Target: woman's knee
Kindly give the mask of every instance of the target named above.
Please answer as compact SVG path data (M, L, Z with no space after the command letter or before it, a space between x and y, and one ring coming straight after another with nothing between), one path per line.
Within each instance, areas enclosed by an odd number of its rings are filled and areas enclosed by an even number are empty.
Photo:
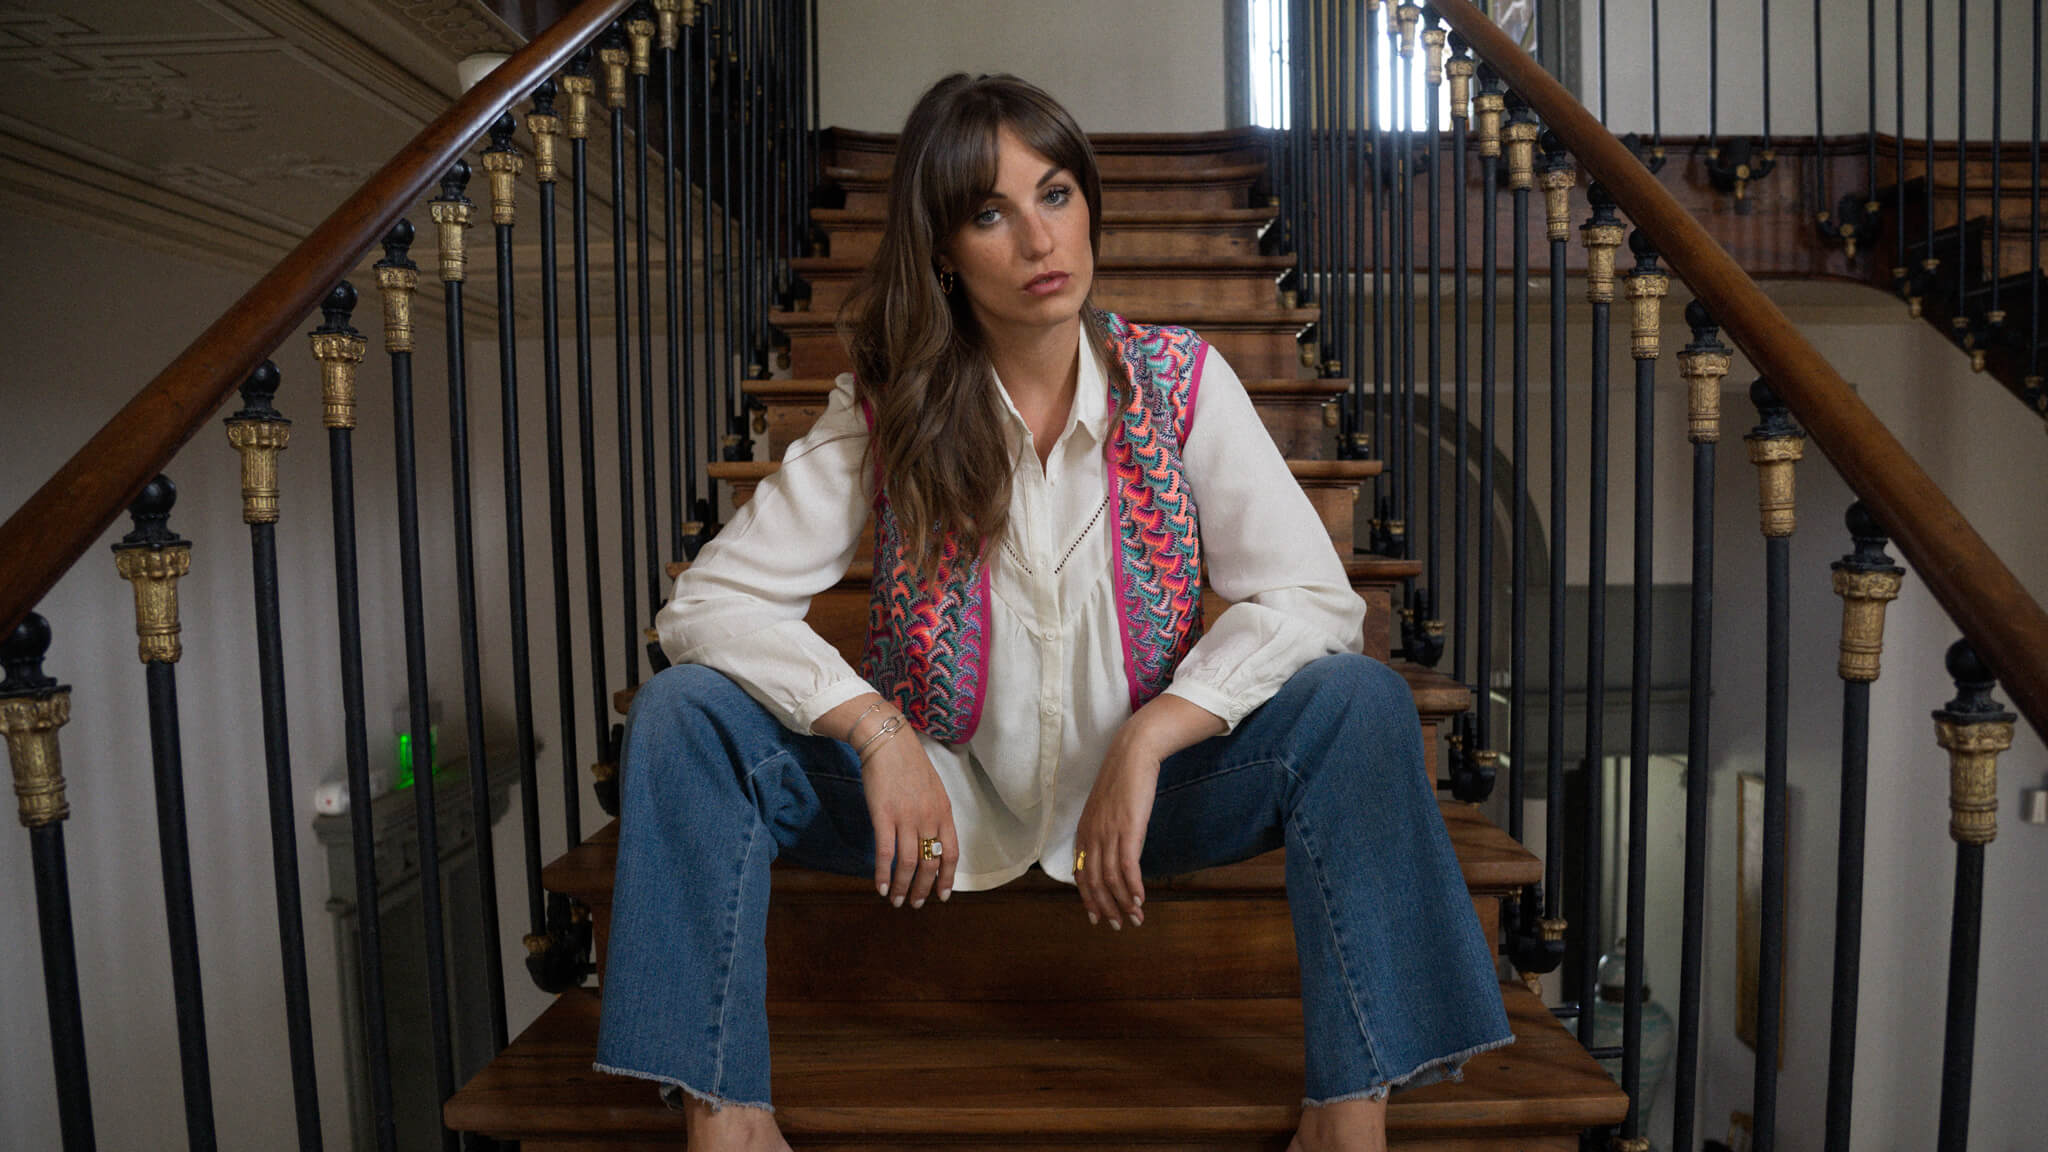
M677 773L701 774L714 764L724 767L730 756L722 755L721 712L733 706L735 694L745 700L744 693L727 677L713 669L699 665L682 664L665 669L637 688L628 717L621 769L631 791L644 795L673 790Z
M1342 771L1366 771L1378 764L1419 758L1419 725L1412 692L1403 676L1381 661L1353 653L1340 653L1316 659L1296 674L1308 696L1301 718L1309 738L1308 762L1296 766L1304 775L1326 767ZM1419 776L1420 767L1404 766Z

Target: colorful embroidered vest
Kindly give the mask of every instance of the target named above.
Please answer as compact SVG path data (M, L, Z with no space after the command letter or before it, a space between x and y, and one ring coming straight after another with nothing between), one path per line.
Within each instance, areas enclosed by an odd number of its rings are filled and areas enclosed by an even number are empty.
M1135 324L1105 312L1117 360L1129 387L1109 389L1111 415L1105 446L1106 475L1115 535L1111 550L1123 655L1133 711L1158 694L1201 633L1200 544L1195 500L1181 462L1181 448L1190 434L1205 342L1185 328ZM933 583L921 587L903 557L903 533L879 484L875 504L875 559L862 674L920 730L948 744L965 743L978 727L987 686L991 641L991 597L987 562L948 540Z

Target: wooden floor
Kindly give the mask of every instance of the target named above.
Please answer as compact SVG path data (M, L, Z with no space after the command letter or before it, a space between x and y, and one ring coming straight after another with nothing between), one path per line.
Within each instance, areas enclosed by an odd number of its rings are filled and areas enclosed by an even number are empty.
M1302 1022L1298 999L1259 999L1069 1003L973 1002L770 1003L774 1096L780 1129L795 1147L849 1150L945 1144L949 1148L1043 1149L1137 1144L1192 1149L1284 1149L1299 1118L1303 1079ZM683 1143L681 1117L660 1102L652 1083L591 1070L600 998L590 989L566 993L445 1108L449 1127L523 1140L525 1148L676 1148ZM1436 1148L1503 1147L1502 1139L1527 1134L1515 1147L1548 1148L1559 1130L1616 1123L1626 1106L1610 1079L1537 1000L1517 984L1504 987L1517 1043L1471 1060L1462 1083L1442 1083L1395 1094L1388 1118L1393 1144Z

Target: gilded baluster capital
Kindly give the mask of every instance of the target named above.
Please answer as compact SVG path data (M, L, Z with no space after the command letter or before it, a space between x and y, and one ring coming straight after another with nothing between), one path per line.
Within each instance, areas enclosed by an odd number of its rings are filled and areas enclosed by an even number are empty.
M1893 564L1885 549L1887 538L1881 525L1861 502L1852 502L1844 520L1855 544L1853 552L1831 565L1833 590L1844 600L1838 673L1843 680L1867 683L1879 677L1886 605L1899 595L1905 570Z
M1933 714L1938 744L1950 754L1950 837L1960 844L1988 845L1996 836L1997 755L2012 746L2015 715L2005 710L1990 694L1996 679L1966 640L1957 640L1947 651L1946 666L1957 687L1957 696Z
M129 508L134 529L113 546L118 574L132 583L135 600L139 657L143 663L175 663L182 654L176 582L190 570L190 543L168 528L167 519L176 499L175 486L161 474L150 482Z
M1396 19L1398 24L1400 40L1400 51L1403 56L1412 58L1415 52L1418 30L1422 11L1419 5L1403 2L1396 9Z
M0 661L7 671L0 683L0 732L5 734L17 798L19 819L25 827L36 828L64 820L69 814L57 732L70 718L70 688L43 673L42 660L50 645L51 632L46 619L31 611L0 646Z
M562 128L562 122L555 109L557 87L553 80L543 80L532 96L532 109L525 118L527 128L534 141L534 157L536 180L543 183L554 183L557 177L556 142Z
M1501 136L1506 104L1499 79L1490 66L1482 62L1474 67L1480 90L1474 99L1475 133L1478 154L1485 159L1501 156Z
M1449 33L1450 59L1444 60L1444 76L1450 76L1450 118L1469 127L1473 120L1473 72L1477 72L1471 56L1466 54L1465 39L1456 33Z
M1502 129L1508 170L1508 188L1513 191L1529 190L1533 185L1535 147L1540 134L1540 128L1529 106L1511 91L1507 97L1508 119Z
M651 72L651 56L657 25L655 9L644 0L629 10L624 26L629 43L631 73L637 76L648 76Z
M1627 294L1632 306L1632 356L1639 360L1656 359L1660 354L1661 318L1661 301L1668 293L1669 277L1658 264L1658 256L1647 233L1639 228L1630 233L1629 244L1637 262L1627 277Z
M572 140L585 140L589 134L591 106L595 90L595 82L591 72L593 52L586 46L572 58L560 81L561 92L568 98L564 126L567 136Z
M1587 195L1592 214L1580 228L1582 241L1587 251L1587 299L1596 304L1611 303L1614 299L1615 271L1615 252L1625 240L1627 230L1618 217L1614 200L1603 184L1595 180L1588 185Z
M1540 158L1538 162L1547 218L1547 238L1553 242L1569 240L1571 233L1569 216L1571 191L1577 184L1577 165L1556 134L1545 130L1539 137Z
M1563 918L1543 918L1538 921L1539 938L1545 942L1559 942L1564 940L1568 927L1568 922Z
M322 369L323 423L328 429L351 429L355 427L356 376L367 347L367 340L351 326L350 320L357 301L357 292L346 280L338 282L322 302L323 323L310 334L312 352Z
M440 272L443 282L459 282L465 279L466 260L465 233L472 226L473 204L464 194L472 172L467 163L459 158L440 182L441 197L429 202L430 213L438 227Z
M251 524L276 523L279 517L279 483L278 456L289 444L291 424L272 404L280 376L273 362L265 360L240 387L244 406L225 421L229 443L240 453L244 522Z
M677 48L679 41L682 0L651 0L656 14L658 47L664 51L672 51Z
M1619 1135L1611 1136L1609 1146L1610 1152L1651 1152L1651 1145L1648 1137L1627 1137Z
M1441 26L1433 26L1423 30L1421 34L1426 56L1425 77L1426 82L1432 89L1444 83L1446 71L1447 32Z
M1728 375L1731 365L1731 350L1719 340L1717 324L1704 304L1696 299L1686 306L1686 318L1692 330L1692 340L1681 352L1678 358L1680 374L1688 382L1689 404L1688 439L1694 443L1717 443L1720 437L1720 409L1721 381Z
M1795 465L1803 456L1805 438L1791 418L1789 410L1760 376L1751 387L1751 397L1759 413L1759 423L1745 438L1751 462L1757 466L1759 474L1759 506L1763 534L1767 537L1789 537L1796 528Z
M604 79L604 100L609 109L623 109L627 102L627 74L630 58L627 34L620 26L615 25L600 38L597 57Z
M509 111L500 115L490 128L490 143L481 156L481 162L488 175L491 192L493 224L511 227L515 222L515 191L517 175L523 170L523 157L511 140L517 126L515 119Z
M387 353L410 353L414 347L413 339L412 300L417 287L419 271L417 265L409 259L408 251L416 233L409 220L401 218L386 235L382 242L386 256L375 265L383 305L384 337Z

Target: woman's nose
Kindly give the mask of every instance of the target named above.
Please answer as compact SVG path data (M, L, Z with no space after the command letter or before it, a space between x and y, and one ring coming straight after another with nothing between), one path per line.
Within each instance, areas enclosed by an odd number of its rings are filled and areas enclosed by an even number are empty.
M1049 254L1054 245L1054 234L1049 222L1041 214L1034 212L1024 215L1025 227L1021 230L1020 244L1027 259L1036 259Z

